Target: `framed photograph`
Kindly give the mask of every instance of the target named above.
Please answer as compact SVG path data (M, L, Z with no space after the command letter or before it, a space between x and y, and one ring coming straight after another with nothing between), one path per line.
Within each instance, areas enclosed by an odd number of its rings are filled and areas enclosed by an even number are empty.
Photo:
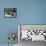
M10 18L16 18L17 14L17 8L4 8L4 16Z

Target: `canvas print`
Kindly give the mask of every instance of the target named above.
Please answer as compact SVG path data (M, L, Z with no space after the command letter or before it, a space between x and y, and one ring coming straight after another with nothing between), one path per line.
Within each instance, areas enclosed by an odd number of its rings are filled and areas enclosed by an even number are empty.
M15 18L17 15L17 9L15 8L4 8L4 16L6 17L10 17Z
M20 28L19 32L20 30L20 42L21 40L25 40L38 41L46 41L46 25L28 25L24 24L26 25L21 25L19 26Z

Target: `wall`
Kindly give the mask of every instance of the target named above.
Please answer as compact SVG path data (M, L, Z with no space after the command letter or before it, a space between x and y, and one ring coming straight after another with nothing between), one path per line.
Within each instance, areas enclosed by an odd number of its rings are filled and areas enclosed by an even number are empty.
M0 1L0 44L7 44L8 42L7 35L8 37L9 32L12 32L10 31L15 32L16 32L17 35L18 30L17 29L17 25L20 24L46 24L46 0L3 0L5 1ZM4 18L4 11L3 13L4 8L8 8L10 7L14 8L13 7L17 8L17 17L15 18ZM17 40L16 41L17 43Z
M27 0L25 1L21 1L22 5L21 3L21 18L20 23L23 24L46 24L46 0Z
M18 33L17 26L18 22L19 24L19 20L20 16L18 14L20 13L18 13L20 11L16 10L18 11L17 14L18 12L17 17L15 18L4 18L4 8L13 8L13 7L17 8L17 4L16 6L17 2L17 0L15 4L15 1L11 0L3 0L5 1L1 1L0 4L0 44L7 44L9 42L8 38L8 34L11 32L16 32L16 36L18 34L17 31ZM17 38L15 42L17 43L17 41L18 43Z

